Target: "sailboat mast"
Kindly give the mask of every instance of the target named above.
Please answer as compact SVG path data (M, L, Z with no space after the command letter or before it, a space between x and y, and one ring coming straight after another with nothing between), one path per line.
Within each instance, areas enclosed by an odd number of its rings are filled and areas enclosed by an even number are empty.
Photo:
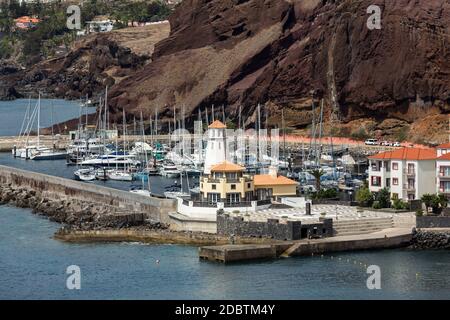
M105 120L106 118L105 130L109 130L109 121L108 104L108 86L106 86L105 93L105 113L106 115Z
M40 116L41 100L41 96L39 91L38 104L38 114L37 129L38 139L38 143L37 145L39 148L40 144Z

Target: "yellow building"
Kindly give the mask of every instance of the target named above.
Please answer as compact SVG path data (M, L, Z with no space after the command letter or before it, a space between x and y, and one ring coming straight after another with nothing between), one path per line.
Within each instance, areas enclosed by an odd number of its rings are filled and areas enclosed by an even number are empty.
M245 168L241 166L226 161L212 167L210 174L203 176L200 180L200 190L201 200L210 204L215 204L219 202L223 202L227 205L236 205L247 202L256 201L270 200L275 197L282 196L295 196L296 192L297 182L289 179L283 176L278 176L275 170L271 170L271 173L267 175L248 175L244 174Z

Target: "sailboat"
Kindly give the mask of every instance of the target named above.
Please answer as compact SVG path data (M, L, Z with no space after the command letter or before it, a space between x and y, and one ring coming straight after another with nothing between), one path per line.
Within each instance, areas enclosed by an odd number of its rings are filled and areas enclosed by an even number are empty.
M128 173L126 163L124 168L123 169L119 169L117 164L116 163L116 168L110 171L108 174L109 179L119 181L133 181L133 176L129 171ZM126 128L125 115L125 111L123 108L123 137L124 149L126 149ZM117 139L116 141L116 149L117 147Z
M15 157L19 157L25 159L30 159L33 153L39 151L48 150L49 148L44 147L40 146L40 130L39 126L40 120L40 104L41 100L39 95L38 101L30 117L28 117L29 113L24 117L28 118L28 122L23 134L24 138L26 136L25 146L21 148L14 147L12 152ZM29 139L33 125L35 120L37 116L37 145L29 145Z
M37 150L33 152L30 158L32 160L57 160L66 159L67 155L67 152L63 150L56 150L55 148L49 149L51 148L42 148L44 149ZM52 140L54 139L53 124L53 105L52 103L51 114L52 138ZM39 127L40 125L38 121L38 123L38 136L39 134ZM53 141L53 146L55 145Z
M75 171L74 174L76 180L85 181L92 181L96 179L96 172L94 168L83 168Z
M190 194L183 191L183 172L181 172L180 178L181 182L181 186L179 187L175 187L174 189L178 189L179 188L179 191L171 190L173 191L168 191L164 192L164 196L169 199L175 199L179 198L190 197ZM188 186L188 191L189 189L189 183L188 176L186 175Z

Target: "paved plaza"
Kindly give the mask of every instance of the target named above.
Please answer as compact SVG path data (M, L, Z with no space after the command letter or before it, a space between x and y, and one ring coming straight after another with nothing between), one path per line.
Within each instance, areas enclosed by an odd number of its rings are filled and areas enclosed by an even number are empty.
M409 217L414 216L414 212L406 212L398 213L374 211L369 208L365 209L361 212L358 212L358 207L345 206L339 205L312 205L311 210L311 217L305 214L306 210L303 208L275 209L270 209L260 210L256 212L248 213L243 212L230 214L230 216L244 216L244 220L259 221L267 221L267 219L292 220L299 220L307 222L318 222L322 212L326 214L325 218L331 218L335 221L346 220L371 219L384 218L392 217L394 215L398 217Z

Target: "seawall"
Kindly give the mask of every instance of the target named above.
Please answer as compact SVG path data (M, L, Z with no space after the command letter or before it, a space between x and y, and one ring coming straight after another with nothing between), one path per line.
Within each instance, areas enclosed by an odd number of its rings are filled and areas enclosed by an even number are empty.
M145 219L149 219L153 221L168 224L169 218L168 214L176 209L176 200L153 198L135 194L128 192L105 187L47 175L23 170L0 165L0 185L9 187L14 190L20 188L38 193L40 199L46 201L60 202L65 201L71 201L88 204L94 204L102 206L109 209L114 208L115 211L126 213L138 213L143 214Z
M286 241L277 244L243 245L230 245L208 246L199 249L199 257L205 260L221 262L225 263L257 259L272 259L277 257L304 256L337 252L361 250L369 250L405 247L410 244L413 236L411 228L393 228L369 234L344 236L339 236L328 238L313 240Z

